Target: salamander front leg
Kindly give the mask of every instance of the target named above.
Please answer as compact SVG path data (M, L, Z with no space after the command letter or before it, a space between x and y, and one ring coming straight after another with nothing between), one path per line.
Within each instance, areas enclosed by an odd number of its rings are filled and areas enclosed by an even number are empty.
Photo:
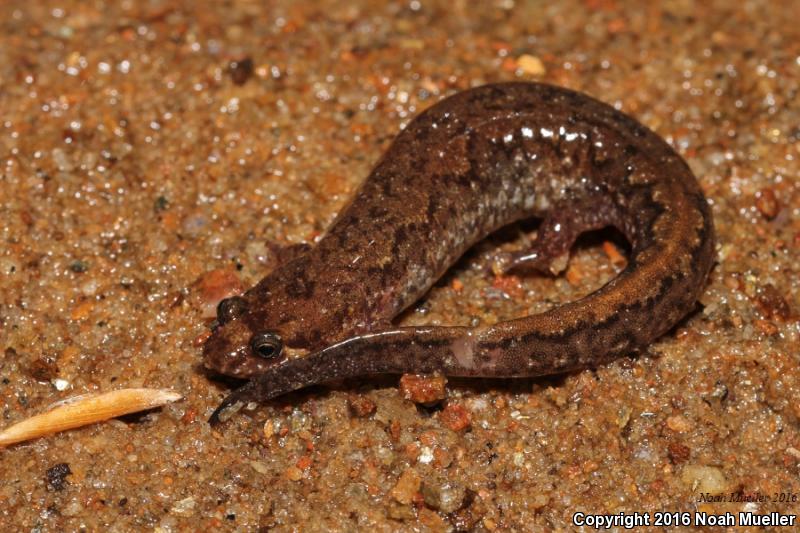
M530 249L514 253L510 253L500 257L500 268L505 273L522 270L543 272L558 275L566 269L568 263L570 251L575 241L582 233L610 226L622 227L621 220L618 209L607 196L598 196L574 202L563 203L555 206L548 211L539 228L536 240Z

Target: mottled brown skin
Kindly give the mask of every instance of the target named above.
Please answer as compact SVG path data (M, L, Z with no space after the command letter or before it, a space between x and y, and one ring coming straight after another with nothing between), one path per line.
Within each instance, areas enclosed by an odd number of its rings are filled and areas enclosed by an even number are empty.
M628 116L588 96L561 88L537 83L504 83L484 86L458 93L427 109L402 131L322 240L316 246L271 273L219 315L219 326L204 346L205 366L224 374L253 379L226 399L211 419L216 421L222 408L240 400L264 400L313 384L339 378L382 373L440 373L453 376L510 377L538 376L593 366L644 347L665 332L693 308L712 264L714 249L713 224L708 204L687 164L661 138ZM544 269L566 254L580 232L610 226L618 228L631 244L629 263L620 275L590 295L544 313L481 327L392 327L390 321L421 296L469 247L503 225L528 217L543 218L534 250L510 258L506 268L529 267ZM276 333L284 345L266 359L258 356L250 346L253 336L263 331ZM311 355L286 357L307 351Z

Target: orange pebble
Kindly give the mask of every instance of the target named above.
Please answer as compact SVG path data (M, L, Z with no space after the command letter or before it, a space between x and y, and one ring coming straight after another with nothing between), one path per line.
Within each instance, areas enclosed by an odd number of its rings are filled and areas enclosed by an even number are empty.
M627 260L624 255L622 255L616 245L610 241L604 241L603 246L604 252L614 265L621 265L625 264Z
M71 315L71 320L82 320L87 318L90 314L94 306L94 301L86 301L79 304L72 310Z

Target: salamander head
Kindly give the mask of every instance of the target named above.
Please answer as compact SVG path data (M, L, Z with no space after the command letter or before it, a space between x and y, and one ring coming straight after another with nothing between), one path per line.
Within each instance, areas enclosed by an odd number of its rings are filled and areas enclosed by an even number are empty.
M203 347L203 355L205 367L221 374L239 378L247 378L266 371L283 357L282 339L279 333L268 330L255 332L249 327L247 321L240 318L248 312L248 303L243 297L234 296L221 301L217 308L217 323Z
M286 345L286 340L290 342L297 337L293 327L285 323L273 328L257 328L250 326L254 321L247 320L248 308L248 301L239 295L221 301L217 308L217 325L203 346L204 367L224 375L239 378L249 378L262 373L284 360L291 352L304 350L294 350Z
M204 367L221 374L239 378L251 378L275 368L287 360L321 350L330 344L363 331L371 316L371 308L363 303L364 297L346 271L329 267L329 262L304 255L274 270L243 295L222 300L218 305L216 326L203 347Z

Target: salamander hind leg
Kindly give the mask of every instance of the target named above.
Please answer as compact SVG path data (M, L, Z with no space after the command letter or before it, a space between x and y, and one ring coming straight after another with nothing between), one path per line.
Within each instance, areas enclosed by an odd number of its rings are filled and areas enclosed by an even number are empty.
M595 196L590 198L556 204L547 212L538 230L536 239L530 249L502 255L498 258L501 271L505 273L513 271L536 271L558 275L566 269L570 251L575 241L582 233L611 226L621 227L619 210L607 196Z

